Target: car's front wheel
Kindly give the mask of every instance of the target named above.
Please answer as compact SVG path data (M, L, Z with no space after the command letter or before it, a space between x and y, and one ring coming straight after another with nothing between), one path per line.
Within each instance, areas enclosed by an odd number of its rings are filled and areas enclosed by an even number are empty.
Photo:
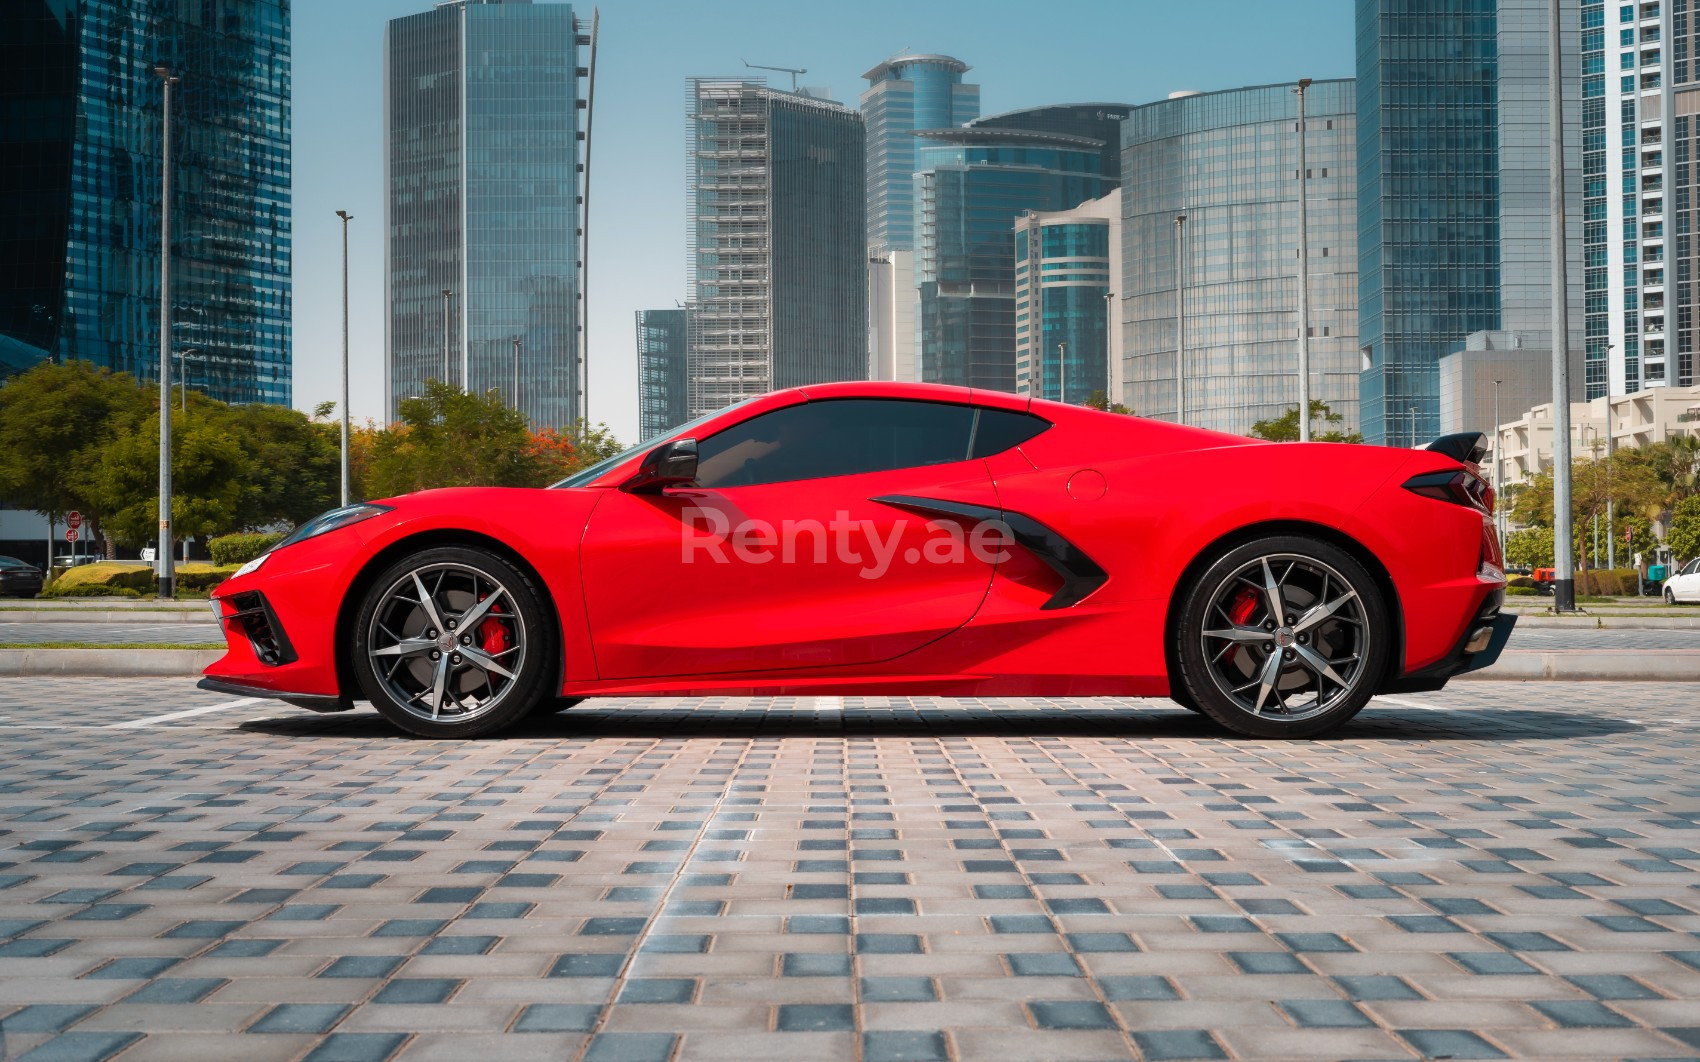
M1174 635L1180 673L1172 677L1208 717L1237 732L1258 737L1309 737L1345 723L1366 704L1385 669L1389 645L1386 605L1373 579L1349 553L1327 542L1303 536L1273 536L1239 545L1211 564L1186 588Z
M1674 593L1668 586L1664 592L1665 603L1670 606L1675 606L1677 603Z
M541 592L530 577L501 556L475 547L431 547L397 561L370 583L355 625L351 650L353 667L366 696L386 719L404 730L427 737L456 738L485 736L503 729L531 712L545 696L554 639Z

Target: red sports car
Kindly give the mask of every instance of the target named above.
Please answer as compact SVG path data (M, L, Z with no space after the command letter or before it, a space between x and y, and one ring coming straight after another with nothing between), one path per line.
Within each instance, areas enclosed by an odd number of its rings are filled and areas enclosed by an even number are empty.
M1236 732L1267 737L1312 736L1349 720L1375 692L1436 690L1452 675L1491 664L1511 631L1491 491L1476 468L1486 443L1477 433L1446 437L1424 451L1341 444L1276 444L995 392L927 385L837 383L777 391L719 411L544 489L448 488L337 509L309 522L223 584L213 597L230 646L201 685L336 712L363 698L401 729L432 737L493 734L538 708L593 695L924 694L954 696L1166 696Z

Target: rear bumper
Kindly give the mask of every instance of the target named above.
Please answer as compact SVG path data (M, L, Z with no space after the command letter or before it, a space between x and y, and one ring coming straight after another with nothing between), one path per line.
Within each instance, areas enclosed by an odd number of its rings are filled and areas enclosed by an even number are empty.
M1438 662L1385 683L1379 692L1386 693L1428 692L1441 689L1449 679L1461 674L1486 668L1495 662L1503 651L1517 619L1516 615L1502 612L1505 591L1501 588L1489 593L1452 649Z

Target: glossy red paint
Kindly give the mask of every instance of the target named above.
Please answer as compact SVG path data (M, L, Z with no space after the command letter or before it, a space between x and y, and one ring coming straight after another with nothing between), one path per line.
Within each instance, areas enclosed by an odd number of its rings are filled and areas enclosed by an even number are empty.
M244 635L231 631L229 652L205 672L210 678L257 690L330 699L358 696L347 667L350 618L374 573L396 557L429 544L464 541L498 550L535 574L555 609L561 694L720 694L1167 695L1170 612L1193 571L1248 535L1296 530L1326 537L1351 550L1389 588L1399 644L1387 683L1444 660L1501 582L1482 567L1500 563L1491 523L1476 509L1421 496L1401 486L1414 475L1465 467L1438 453L1341 444L1276 444L999 393L929 385L842 382L777 392L731 408L677 436L703 439L764 412L805 402L854 397L905 399L1031 412L1052 426L1017 446L979 459L891 471L714 490L693 486L644 495L620 491L643 457L636 451L584 486L560 489L459 488L386 499L382 515L276 550L257 571L225 582L213 596L227 612L232 597L259 590L287 637L295 659L273 666L259 661ZM897 494L1026 515L1061 536L1104 571L1103 583L1071 607L1045 608L1064 580L1030 551L1010 545L1001 559L935 564L915 559L951 517L929 518L875 499ZM757 533L716 533L749 518L776 527L788 519L830 531L837 520L860 558L888 548L890 562L876 578L800 533L787 548Z

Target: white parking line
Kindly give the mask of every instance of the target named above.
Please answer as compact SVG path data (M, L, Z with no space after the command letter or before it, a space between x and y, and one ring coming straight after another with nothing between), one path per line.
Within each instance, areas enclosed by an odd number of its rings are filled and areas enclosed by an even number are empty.
M266 698L249 697L180 711L161 715L106 725L104 729L121 729L146 727L154 724L192 717L251 704L262 703Z
M1449 709L1427 703L1396 696L1378 695L1375 700L1412 708L1437 711L1443 711Z

